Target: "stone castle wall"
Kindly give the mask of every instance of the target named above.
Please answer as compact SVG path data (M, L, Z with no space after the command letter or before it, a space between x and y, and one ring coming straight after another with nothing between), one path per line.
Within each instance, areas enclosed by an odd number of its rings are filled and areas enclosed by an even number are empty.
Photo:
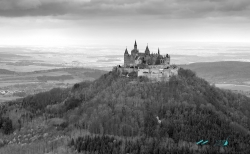
M171 69L170 74L171 76L175 75L178 75L178 72L179 68L175 68L177 69Z
M124 67L131 66L135 65L134 64L134 59L132 55L124 55Z
M137 76L144 76L149 78L150 80L155 81L168 81L170 77L174 75L178 75L178 72L179 68L175 68L175 69L170 67L168 68L159 68L158 66L160 65L156 65L158 67L151 68L141 69L133 68L115 67L114 66L113 70L119 71L121 76L124 72L125 73L137 72ZM155 65L150 65L153 67Z
M139 69L138 72L138 76L145 76L149 78L150 79L158 81L165 81L169 78L171 74L170 71L170 67L169 69L155 68L151 68L149 69Z
M119 67L121 68L118 67L113 68L117 70L115 71L119 71L120 73L121 74L126 72L129 73L137 71L138 70L133 68L129 68Z
M124 65L125 67L128 66L138 65L140 63L139 61L141 60L135 60L135 57L133 55L125 54L124 57ZM156 65L157 58L155 55L154 57L146 56L145 59L147 61L151 64L149 65ZM168 57L164 57L164 61L163 58L159 63L158 65L169 65L170 63L170 58Z
M148 68L153 69L162 69L170 67L169 65L148 65Z
M132 68L116 67L113 68L113 70L119 71L121 75L122 74L126 72L129 73L133 72L137 72L137 76L143 76L147 77L151 80L158 81L168 81L170 77L174 75L178 75L178 68L172 69L174 68L170 68L170 67L166 69L162 68L159 68L159 65L155 65L157 67L151 68L142 69ZM150 65L153 67L154 65Z
M168 64L169 66L170 62L170 57L167 58L166 56L165 60L165 64Z

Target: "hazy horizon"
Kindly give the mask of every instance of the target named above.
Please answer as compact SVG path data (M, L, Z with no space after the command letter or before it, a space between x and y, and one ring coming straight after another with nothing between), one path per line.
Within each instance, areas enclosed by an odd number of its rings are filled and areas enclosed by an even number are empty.
M89 46L78 45L78 46L31 46L0 46L0 67L6 69L16 71L31 71L51 68L51 66L60 67L68 66L73 67L85 67L98 68L107 70L111 70L113 66L119 65L123 65L124 61L124 57L123 57L126 46L129 52L133 49L134 41L131 41L127 44L122 45L104 46L100 45L100 46L95 45ZM235 61L250 62L250 44L216 43L188 43L184 44L178 43L168 43L164 44L149 42L148 45L151 53L157 53L159 47L161 55L170 54L171 58L171 64L187 64L199 62L231 61ZM137 40L138 48L140 52L144 52L147 44ZM16 65L16 64L21 62L25 66L20 66ZM28 66L32 66L31 70L27 70ZM47 65L52 65L48 68Z

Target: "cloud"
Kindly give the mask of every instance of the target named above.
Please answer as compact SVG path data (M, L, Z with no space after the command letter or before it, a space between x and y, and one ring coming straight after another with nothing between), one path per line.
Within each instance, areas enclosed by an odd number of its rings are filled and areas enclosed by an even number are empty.
M5 11L9 10L20 9L29 9L38 7L40 4L41 6L41 4L40 0L1 0L0 3L0 10L5 10Z
M216 17L220 17L231 16L249 18L250 16L250 0L0 0L0 16L14 17L27 16L52 16L59 17L65 16L75 18L73 17L90 18L111 17L136 16L155 16L167 18L193 18Z

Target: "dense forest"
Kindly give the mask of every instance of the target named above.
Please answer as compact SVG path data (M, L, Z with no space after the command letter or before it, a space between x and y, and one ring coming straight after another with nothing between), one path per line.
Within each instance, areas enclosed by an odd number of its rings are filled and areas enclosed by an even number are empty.
M0 115L0 131L1 129L4 134L9 134L13 131L12 122L7 116L7 118L5 117L1 117Z
M153 82L143 77L138 78L132 75L129 77L121 77L118 72L112 71L103 75L98 79L92 82L88 81L76 84L70 89L52 89L51 91L37 94L20 100L8 103L5 107L1 107L2 111L7 112L8 106L15 105L29 111L30 117L35 118L41 116L45 116L49 118L57 117L65 119L68 123L64 127L65 131L69 131L73 128L88 130L92 135L80 136L70 141L69 146L73 147L79 152L108 153L205 153L250 153L250 98L227 90L222 90L211 85L203 79L196 76L194 72L180 68L177 76L172 76L168 82ZM229 145L223 147L213 145L219 140L225 140L228 138ZM207 145L199 145L195 144L200 140L208 140Z

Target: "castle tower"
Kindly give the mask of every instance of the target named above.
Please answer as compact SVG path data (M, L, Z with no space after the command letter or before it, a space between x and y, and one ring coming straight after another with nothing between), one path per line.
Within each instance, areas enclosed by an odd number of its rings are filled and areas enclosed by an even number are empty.
M137 50L137 44L135 39L134 49Z
M164 59L165 65L170 65L170 55L166 54L166 58L165 56Z
M135 39L134 49L131 51L131 55L134 59L139 52L138 48L137 50L137 44Z
M148 44L145 51L146 56L147 55L150 55L150 50L149 52Z
M128 51L126 47L126 49L124 55L128 55Z
M125 68L128 64L129 66L129 56L127 48L126 49L124 55L124 66Z

